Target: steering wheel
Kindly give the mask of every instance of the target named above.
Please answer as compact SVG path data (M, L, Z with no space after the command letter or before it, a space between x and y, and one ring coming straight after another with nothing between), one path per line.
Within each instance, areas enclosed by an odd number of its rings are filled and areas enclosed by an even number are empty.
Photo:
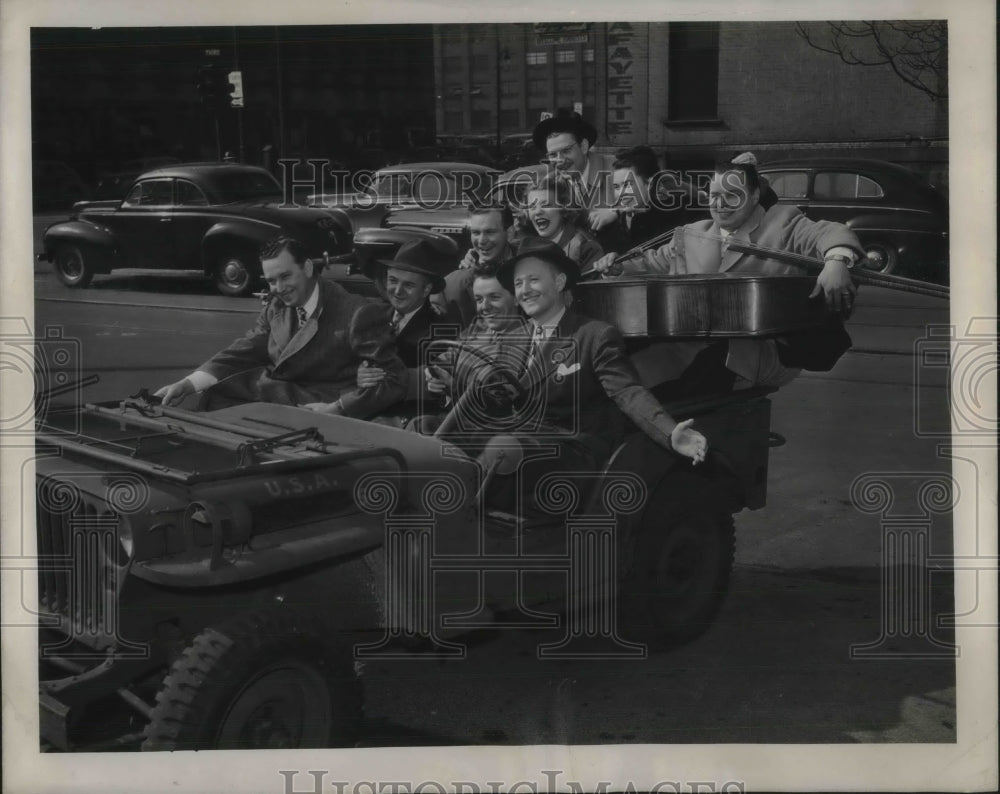
M461 353L468 353L479 359L482 364L491 368L491 375L496 374L515 390L515 399L523 399L527 393L524 386L510 371L499 364L494 357L477 348L470 346L466 343L454 340L434 340L427 348L442 347L456 350ZM434 434L436 438L450 434L458 423L460 416L467 411L470 405L476 396L476 387L470 386L458 397Z

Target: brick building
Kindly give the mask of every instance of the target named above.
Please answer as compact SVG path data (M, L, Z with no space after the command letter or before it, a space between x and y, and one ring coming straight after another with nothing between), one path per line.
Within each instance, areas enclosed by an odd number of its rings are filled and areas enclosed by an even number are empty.
M497 132L497 88L500 94L500 131L505 134L529 131L543 113L580 103L583 115L599 128L599 145L619 148L646 142L675 163L701 162L715 148L755 150L762 158L790 155L845 155L873 157L907 163L939 179L947 164L948 106L903 83L888 66L868 67L846 65L837 56L816 50L798 35L792 22L633 23L434 25L434 56L437 132Z

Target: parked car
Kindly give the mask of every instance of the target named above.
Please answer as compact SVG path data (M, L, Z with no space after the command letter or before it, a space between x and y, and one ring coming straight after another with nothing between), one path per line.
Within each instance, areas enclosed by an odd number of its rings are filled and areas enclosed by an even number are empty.
M350 218L355 230L382 225L389 212L397 209L433 207L437 208L458 207L463 211L468 201L460 187L466 187L477 200L483 199L493 187L501 171L476 163L422 161L383 168L375 172L369 183L355 185L356 189L308 195L304 202L310 207L338 207Z
M455 240L462 252L470 246L468 210L463 206L449 206L436 209L401 207L391 208L382 224L391 228L419 228L446 235ZM553 168L546 163L523 165L501 174L486 199L487 204L511 207L516 213L524 208L529 188L539 183ZM708 216L707 207L691 204L676 216L678 225L695 221ZM665 180L661 183L660 188L674 187L676 183ZM694 188L684 183L693 192Z
M936 281L947 280L948 244L948 203L943 195L910 170L890 162L866 159L828 158L779 161L760 166L759 171L771 184L781 203L794 204L813 220L830 220L844 223L858 235L868 255L864 266L881 272L925 278Z
M139 176L148 171L168 166L179 164L180 160L172 156L162 155L126 161L119 166L111 169L105 168L97 170L97 180L94 198L98 200L121 199L132 184Z
M79 203L70 219L51 225L44 231L41 259L52 261L57 278L67 287L88 287L94 275L122 268L203 270L223 295L245 296L260 284L261 268L258 251L263 242L281 233L293 234L305 244L311 257L346 253L352 249L353 232L350 220L343 211L283 206L282 186L265 169L239 164L204 163L173 166L147 172L132 184L124 199Z

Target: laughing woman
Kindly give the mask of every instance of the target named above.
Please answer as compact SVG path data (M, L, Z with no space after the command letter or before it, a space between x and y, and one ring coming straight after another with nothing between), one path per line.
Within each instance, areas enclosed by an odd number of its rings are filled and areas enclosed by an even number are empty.
M571 187L567 181L554 176L547 176L528 191L526 198L527 214L536 234L557 243L571 259L579 265L581 271L587 271L592 263L603 256L603 250L590 233L577 226L575 221L583 214L573 200Z

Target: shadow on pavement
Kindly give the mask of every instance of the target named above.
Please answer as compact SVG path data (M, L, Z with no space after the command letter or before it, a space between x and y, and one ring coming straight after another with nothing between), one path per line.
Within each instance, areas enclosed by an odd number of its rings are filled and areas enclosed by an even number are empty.
M955 742L955 670L950 631L936 628L922 637L911 624L902 631L883 631L883 615L893 598L883 598L879 569L850 568L797 571L737 568L729 598L715 624L698 640L670 652L652 653L644 660L539 660L536 654L538 643L558 641L560 634L552 631L496 631L494 639L468 647L467 659L456 661L401 660L368 662L365 675L371 742L383 745L388 737L378 725L398 725L400 739L410 731L469 744L764 743ZM953 611L952 577L935 573L929 580L930 620ZM851 648L880 641L881 656L852 659Z

